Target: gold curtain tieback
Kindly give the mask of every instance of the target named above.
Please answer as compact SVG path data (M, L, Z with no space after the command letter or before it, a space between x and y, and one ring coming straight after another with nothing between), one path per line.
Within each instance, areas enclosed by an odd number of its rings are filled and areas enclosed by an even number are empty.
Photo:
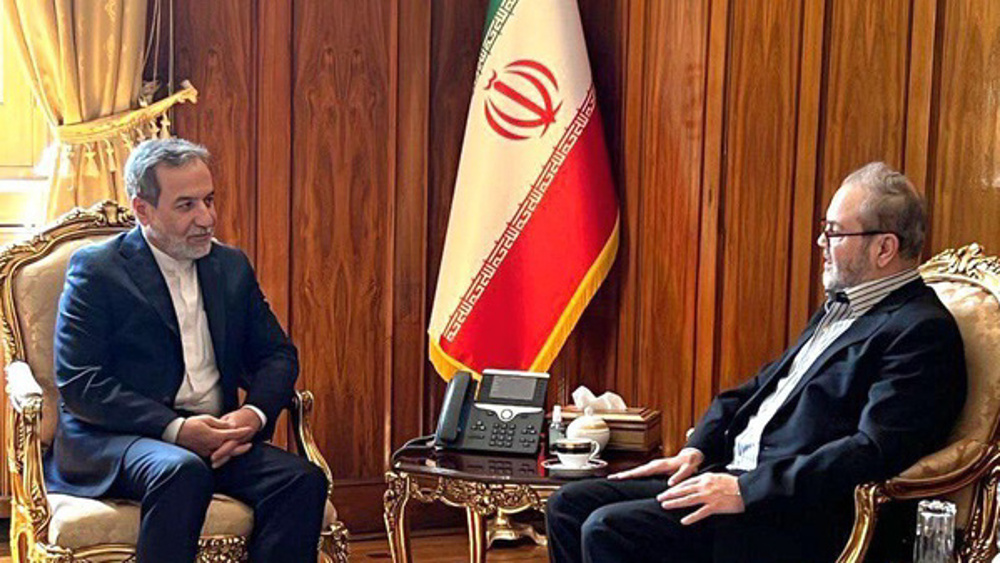
M57 126L52 129L57 142L62 145L62 176L72 176L73 159L74 153L79 146L84 152L84 175L94 177L99 175L96 160L98 152L103 150L107 169L112 172L118 169L118 160L115 145L125 147L125 154L129 154L134 146L145 139L170 137L170 122L167 111L176 104L186 102L197 103L198 90L187 79L181 83L182 89L167 97L146 106L85 122Z

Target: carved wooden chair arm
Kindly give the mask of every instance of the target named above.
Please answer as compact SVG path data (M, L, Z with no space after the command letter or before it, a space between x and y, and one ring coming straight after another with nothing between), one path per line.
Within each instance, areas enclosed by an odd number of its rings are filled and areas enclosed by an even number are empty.
M20 361L15 361L5 366L6 382L6 391L12 406L17 412L22 413L27 409L36 406L40 407L43 395L43 390L34 377L30 367L27 363Z
M328 487L328 497L332 503L333 483L333 477L329 466L315 442L309 421L311 417L314 401L314 395L309 390L296 390L290 406L292 429L297 449L300 455L304 455L310 462L318 466L327 477Z
M959 490L982 478L986 473L1000 461L1000 448L996 443L982 447L976 455L956 468L946 473L927 477L907 477L899 476L886 481L884 485L885 493L892 499L904 500L928 497L951 493ZM956 451L969 444L965 440L950 445L941 452Z
M11 482L12 509L25 511L26 520L30 521L36 537L46 537L50 515L42 467L41 423L43 392L26 362L15 361L5 367L7 393L12 408L8 414L7 461Z

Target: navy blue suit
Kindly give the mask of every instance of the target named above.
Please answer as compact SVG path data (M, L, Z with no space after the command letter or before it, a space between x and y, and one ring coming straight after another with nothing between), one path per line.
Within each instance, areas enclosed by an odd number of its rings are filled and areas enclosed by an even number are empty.
M318 537L327 484L321 472L303 459L260 442L269 438L281 409L290 403L298 370L297 353L265 301L249 261L241 251L213 242L210 253L195 263L223 393L223 413L238 409L238 387L246 390L246 402L262 410L269 422L255 437L255 447L213 472L205 460L178 446L161 441L165 427L180 414L172 407L185 370L178 324L167 286L143 234L136 228L100 244L81 249L71 257L59 306L55 335L55 378L60 394L59 423L52 448L47 453L44 466L48 491L86 497L122 496L143 501L144 520L140 533L139 560L182 561L190 556L191 542L187 540L183 554L170 552L172 545L155 545L143 554L143 533L151 537L161 532L158 524L147 530L147 505L154 489L176 503L177 490L164 486L164 476L177 477L170 466L180 464L191 470L182 489L202 490L193 495L193 507L171 505L170 510L202 510L189 525L199 527L212 491L229 493L255 507L257 523L251 543L251 555L261 542L280 545L280 539L257 537L262 519L260 498L274 499L274 492L251 490L268 479L248 473L258 471L272 475L276 463L293 473L277 479L282 486L303 471L317 499L303 500L297 510L306 521L293 520L286 525L307 529ZM307 551L288 552L274 560L307 560L315 557L315 540ZM266 559L261 551L254 558Z
M892 292L856 321L815 360L763 431L756 469L738 475L746 511L739 515L715 515L690 526L679 525L679 519L692 510L663 510L653 497L667 487L664 478L617 482L603 480L569 484L549 500L550 545L556 562L580 561L581 528L601 546L590 546L593 561L712 561L716 562L833 561L845 544L853 516L852 491L859 483L887 479L943 445L965 402L966 374L962 341L955 320L930 288L918 279ZM812 319L796 344L743 385L719 395L695 428L687 444L705 453L702 471L725 472L733 456L733 442L788 370L799 350L812 335L822 317L822 309Z

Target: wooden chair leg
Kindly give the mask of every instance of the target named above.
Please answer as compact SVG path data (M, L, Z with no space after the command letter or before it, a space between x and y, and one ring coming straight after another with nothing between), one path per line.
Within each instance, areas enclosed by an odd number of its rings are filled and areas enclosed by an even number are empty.
M342 522L336 521L328 533L326 531L321 538L320 559L321 563L348 563L349 557L349 535L347 530Z
M865 483L855 488L855 520L853 529L847 544L836 563L861 563L864 559L874 533L879 507L889 500L884 491L881 483Z
M966 563L985 563L991 561L993 556L996 552L996 542L998 530L998 490L1000 490L1000 468L994 467L985 481L975 492L976 499L973 504L974 508L965 531L964 541L959 554L959 561Z

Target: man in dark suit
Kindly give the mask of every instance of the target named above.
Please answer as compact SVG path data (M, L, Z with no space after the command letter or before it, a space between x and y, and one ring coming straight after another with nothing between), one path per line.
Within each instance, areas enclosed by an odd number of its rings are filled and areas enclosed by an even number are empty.
M298 369L297 352L265 301L246 255L213 239L216 218L213 181L204 147L179 139L145 141L132 152L125 169L127 191L140 226L100 244L81 249L71 257L59 306L55 336L55 378L61 397L59 427L44 463L48 491L87 497L129 498L142 502L137 554L139 563L194 561L199 536L213 492L225 493L246 503L254 509L254 529L248 545L252 561L315 561L328 484L321 470L301 457L266 444L281 409L290 402ZM237 391L241 386L247 394L240 406Z
M829 300L813 317L796 344L740 387L720 394L696 426L685 447L677 454L610 477L566 485L550 498L547 509L550 552L554 561L623 562L652 561L687 562L823 562L835 560L847 540L853 516L852 491L859 483L891 477L943 444L965 401L966 379L963 346L955 321L933 291L923 283L916 271L924 238L925 218L922 201L906 178L883 163L871 163L848 176L832 200L818 241L824 256L823 281Z

